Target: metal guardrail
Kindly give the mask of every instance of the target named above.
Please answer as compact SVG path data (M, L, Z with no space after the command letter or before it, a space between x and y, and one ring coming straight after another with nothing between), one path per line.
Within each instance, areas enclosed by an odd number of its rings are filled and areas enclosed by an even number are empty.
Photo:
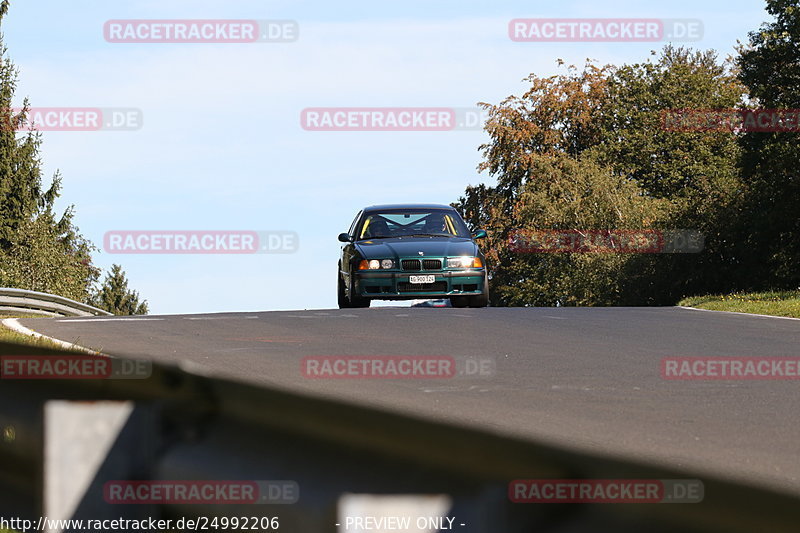
M147 380L16 380L0 375L0 517L80 519L164 519L247 516L280 518L280 531L309 533L345 531L334 524L342 523L341 499L347 494L394 495L448 495L452 503L447 514L458 519L455 529L464 533L597 532L796 532L800 517L800 498L795 494L783 493L685 471L571 451L529 440L359 406L195 374L176 367L153 365ZM704 485L704 501L688 504L514 504L508 498L508 484L513 479L701 479ZM293 480L299 487L299 502L287 505L112 504L104 498L104 483L113 480ZM126 417L105 425L118 428L105 444L93 434L105 421L104 408L124 405ZM53 355L51 350L0 343L0 355ZM100 454L96 461L81 461L81 454L87 450ZM77 503L63 516L65 497L77 497ZM92 408L91 416L71 416L68 405L79 411Z
M104 310L66 298L59 296L40 292L11 288L0 288L0 312L25 313L49 316L108 316L113 315Z

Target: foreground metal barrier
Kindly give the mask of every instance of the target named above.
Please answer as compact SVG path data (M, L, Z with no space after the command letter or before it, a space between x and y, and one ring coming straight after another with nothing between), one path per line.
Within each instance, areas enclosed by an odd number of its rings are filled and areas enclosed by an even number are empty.
M5 371L0 388L0 517L93 519L146 518L179 520L221 517L277 518L278 531L311 533L345 531L347 495L445 495L454 530L466 532L701 532L795 532L800 522L800 498L686 472L567 451L529 441L352 405L198 375L179 368L152 365L148 379L19 380ZM703 502L688 504L512 504L507 490L511 479L701 479L705 488ZM121 504L109 499L106 483L117 480L290 480L300 490L295 504L192 504L184 502ZM53 351L0 344L0 355L45 357ZM193 529L182 524L172 530Z
M110 312L66 298L51 294L12 288L0 288L0 312L38 314L46 316L111 316Z

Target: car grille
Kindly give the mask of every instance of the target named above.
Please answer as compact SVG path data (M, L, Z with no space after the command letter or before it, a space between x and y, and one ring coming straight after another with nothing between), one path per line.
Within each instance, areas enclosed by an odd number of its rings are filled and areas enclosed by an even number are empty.
M442 270L442 260L438 259L424 259L420 261L419 259L403 259L401 263L402 270L408 271L433 270Z
M438 282L423 284L412 284L408 282L398 282L397 286L398 288L398 292L446 292L447 288L447 281L440 281Z

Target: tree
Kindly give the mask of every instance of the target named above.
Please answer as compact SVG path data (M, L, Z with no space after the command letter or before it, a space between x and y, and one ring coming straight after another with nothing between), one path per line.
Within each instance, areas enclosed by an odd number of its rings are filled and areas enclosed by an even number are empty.
M525 274L514 271L515 255L505 246L512 231L525 227L518 218L517 201L543 157L561 154L577 156L599 140L598 115L609 69L588 64L581 73L574 67L568 67L566 74L544 78L531 74L527 79L532 87L521 96L510 96L497 105L480 103L488 112L486 130L492 138L490 142L479 147L485 159L478 167L478 171L486 171L497 179L497 187L488 187L482 184L467 187L465 195L452 205L458 209L472 228L486 228L489 236L484 244L492 277L492 305L508 305L534 302L541 303L541 299L528 292L528 297L512 294L514 285L529 279ZM556 303L551 293L547 305Z
M8 58L7 50L0 38L0 247L8 249L10 238L23 222L33 219L38 214L52 209L53 203L59 194L60 178L56 174L49 189L43 190L38 152L41 144L41 138L36 132L30 131L18 136L18 131L25 123L27 117L28 103L26 99L21 110L15 113L13 105L18 73L12 62ZM9 0L3 0L0 6L0 24L9 7ZM69 209L64 215L69 217Z
M125 274L120 265L114 264L111 269L107 274L100 288L92 298L91 304L95 306L117 315L143 315L148 313L147 301L139 302L139 296L137 292L128 289L128 281Z
M650 257L650 281L640 288L646 303L672 303L684 295L700 292L725 292L739 288L745 277L741 264L748 250L742 246L743 235L738 224L748 190L740 174L741 151L736 134L730 131L675 131L664 126L664 113L679 109L706 110L738 108L746 100L746 89L737 78L731 61L719 61L714 51L695 51L666 45L656 60L618 67L609 78L607 100L600 117L603 141L589 150L593 157L619 175L635 181L648 195L669 200L669 212L663 220L665 227L697 230L705 236L705 251L690 256L662 255Z
M736 261L725 253L727 222L735 215L745 191L738 172L740 149L732 132L683 133L664 130L661 112L675 108L730 108L742 101L744 90L727 64L720 64L712 52L695 52L667 46L655 62L599 67L588 62L581 71L570 65L566 74L546 78L530 75L531 88L520 97L511 96L496 106L482 104L490 111L486 127L491 141L480 147L485 157L479 168L497 179L497 187L470 186L455 205L473 227L485 227L495 234L486 243L497 305L671 304L684 294L714 284L721 286L731 280L722 276L720 267ZM506 244L511 231L548 228L590 230L623 229L696 229L706 234L709 249L702 254L678 255L547 254L530 256L511 253Z
M531 177L524 184L514 205L515 216L519 229L582 230L633 229L652 227L666 207L667 202L645 196L635 183L619 176L588 158L559 155L536 155L531 161ZM640 255L612 253L522 253L510 247L508 237L493 245L489 263L494 266L493 281L498 303L509 305L611 305L635 302L630 293L631 280L623 272L641 270L631 264L639 265L650 258Z
M744 151L743 172L752 192L748 197L747 214L741 219L752 237L746 241L752 259L748 266L752 289L800 288L800 209L800 145L796 130L788 132L747 132L740 141ZM796 0L767 0L767 11L776 19L750 34L748 45L740 47L737 63L740 68L740 78L747 87L752 99L752 105L767 109L788 109L797 111L800 107L800 2Z
M60 217L56 217L54 204L60 193L61 177L56 173L49 187L43 187L40 157L41 135L31 130L19 133L26 123L29 105L26 99L21 110L14 112L13 105L18 72L8 57L7 51L0 38L0 285L55 293L81 301L87 301L90 285L98 279L99 271L91 263L90 253L95 248L80 235L73 223L73 209L69 206ZM0 24L8 10L9 0L0 2Z
M90 251L95 247L70 230L62 231L53 220L51 213L45 213L32 220L23 220L19 226L10 236L9 246L7 250L0 252L0 286L21 288L60 295L86 303L90 284L96 280L99 275L99 270L91 264Z
M91 254L97 248L82 236L73 221L74 207L69 205L59 217L56 213L55 204L61 189L61 177L57 172L48 187L42 181L40 150L42 142L39 132L24 126L28 123L29 102L25 98L21 109L15 110L13 106L18 77L18 71L10 60L0 34L0 286L13 287L51 293L88 303L101 271L92 264ZM1 0L0 5L0 27L9 8L10 0Z
M567 74L542 78L532 74L525 79L531 83L531 88L520 97L510 96L498 105L479 104L489 112L486 128L492 142L479 146L485 159L478 167L478 171L487 171L498 179L497 191L505 197L513 197L522 183L528 178L532 159L535 155L562 154L576 156L600 142L599 120L606 91L607 82L611 67L598 67L588 62L580 73L574 66L567 67Z

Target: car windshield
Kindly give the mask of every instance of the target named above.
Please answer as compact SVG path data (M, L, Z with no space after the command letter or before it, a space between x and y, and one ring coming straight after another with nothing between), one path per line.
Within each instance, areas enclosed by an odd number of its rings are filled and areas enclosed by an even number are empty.
M436 209L396 209L392 210L366 212L356 232L358 240L421 236L436 236L470 238L470 233L460 216L454 210Z

